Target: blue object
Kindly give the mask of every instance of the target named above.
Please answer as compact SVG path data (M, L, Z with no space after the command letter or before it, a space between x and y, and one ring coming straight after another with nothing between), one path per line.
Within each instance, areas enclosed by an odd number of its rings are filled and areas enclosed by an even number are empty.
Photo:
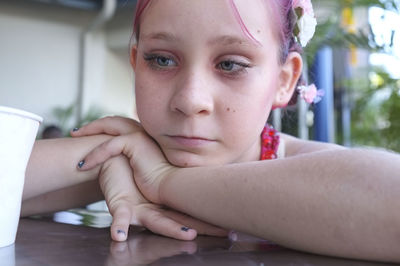
M327 142L334 142L335 137L334 134L335 133L334 126L334 112L333 69L333 55L332 48L328 47L323 47L317 52L312 70L314 74L314 82L318 89L323 90L325 94L321 101L315 105L314 110L315 110L314 117L314 140L318 141Z

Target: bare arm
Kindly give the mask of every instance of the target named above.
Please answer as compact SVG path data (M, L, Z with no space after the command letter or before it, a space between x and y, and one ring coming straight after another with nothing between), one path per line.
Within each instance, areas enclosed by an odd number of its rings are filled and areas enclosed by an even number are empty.
M400 236L400 156L382 151L362 149L334 149L290 157L286 159L229 165L220 167L207 167L179 169L161 182L160 194L163 203L186 213L217 225L242 231L268 239L291 248L322 254L365 259L392 261L400 261Z
M100 189L98 180L94 180L75 185L70 187L64 188L46 193L35 197L24 200L21 209L21 217L41 214L52 213L58 211L85 206L91 203L105 199Z
M77 171L77 164L89 150L110 138L110 136L100 135L90 137L43 140L36 141L27 167L21 211L21 216L26 216L36 214L42 214L85 205L100 200L104 198L99 187L97 178L99 174L100 166L86 172Z
M23 200L39 196L47 193L53 191L77 185L89 181L97 179L100 167L96 167L90 171L84 172L77 171L77 163L92 149L111 137L110 136L100 135L96 136L77 138L67 138L36 141L27 167L23 196Z
M374 149L349 149L335 145L300 140L286 136L288 158L267 161L263 161L217 166L190 168L177 168L169 164L155 143L143 134L130 134L118 137L102 145L88 155L85 170L89 169L113 156L123 153L130 159L130 163L135 172L135 180L142 193L151 201L164 204L198 218L223 227L245 232L268 239L285 246L314 253L352 258L396 262L400 262L400 211L400 155ZM96 123L86 129L96 132ZM121 125L121 129L130 128Z
M110 229L113 240L122 241L126 240L129 225L133 224L146 227L150 230L159 234L184 240L191 240L199 233L220 236L224 236L228 233L222 229L171 210L166 210L145 200L137 189L133 179L133 174L128 162L125 157L121 156L112 159L86 172L78 171L77 164L89 151L106 140L113 137L97 135L88 137L49 140L36 142L27 170L23 199L21 215L24 216L51 212L80 206L103 199L103 192L113 218L113 222ZM189 225L191 230L181 230Z
M331 143L327 143L309 140L303 140L280 132L281 140L284 144L285 153L285 157L289 157L296 156L308 153L316 152L325 150L342 150L347 148L336 144Z

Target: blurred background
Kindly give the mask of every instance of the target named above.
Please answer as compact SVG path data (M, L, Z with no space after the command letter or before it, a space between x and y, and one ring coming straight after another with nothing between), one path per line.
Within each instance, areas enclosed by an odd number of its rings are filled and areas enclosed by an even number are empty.
M41 129L48 125L53 124L62 128L64 134L76 126L104 115L114 114L135 117L133 88L134 76L129 63L129 47L134 9L137 1L107 1L97 0L0 0L0 104L33 112L44 117L44 124Z
M61 135L67 135L70 129L102 116L114 114L135 118L134 93L134 76L129 63L129 46L136 0L0 0L0 105L19 108L44 116L45 122L41 130L52 124L62 129ZM348 146L380 146L400 152L400 47L400 0L313 0L319 24L316 35L306 50L307 67L304 74L309 81L325 91L325 96L321 102L311 107L300 101L297 106L274 112L270 122L283 131L299 137L339 143Z

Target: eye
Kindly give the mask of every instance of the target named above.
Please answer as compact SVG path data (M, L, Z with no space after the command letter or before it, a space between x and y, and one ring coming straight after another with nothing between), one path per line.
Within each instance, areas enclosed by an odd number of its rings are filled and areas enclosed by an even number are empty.
M217 64L217 68L221 70L223 72L230 75L235 75L246 72L246 69L251 67L250 64L242 62L239 62L231 60L226 60Z
M155 54L145 54L144 56L144 60L147 61L148 65L152 68L158 70L167 70L170 68L176 67L178 65L177 64L174 59L171 58L167 56Z
M221 62L220 65L221 69L225 71L232 71L235 65L234 62L230 61L223 61L225 62Z
M173 65L173 61L170 59L165 57L159 56L156 59L156 61L159 66L166 67L172 65Z

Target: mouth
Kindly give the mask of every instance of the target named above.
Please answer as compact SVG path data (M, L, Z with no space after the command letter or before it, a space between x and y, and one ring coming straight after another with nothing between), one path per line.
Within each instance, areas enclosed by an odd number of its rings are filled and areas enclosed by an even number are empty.
M208 145L216 141L214 140L202 137L192 136L187 136L171 135L169 136L168 136L172 141L181 146L188 147L200 147L206 145Z

